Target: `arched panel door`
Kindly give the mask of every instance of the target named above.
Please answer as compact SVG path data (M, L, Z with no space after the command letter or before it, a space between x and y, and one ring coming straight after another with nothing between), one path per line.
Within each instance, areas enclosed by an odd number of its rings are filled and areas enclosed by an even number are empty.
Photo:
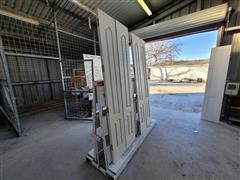
M123 25L117 21L116 20L117 38L118 54L119 58L120 70L122 93L123 111L124 119L125 131L126 145L127 147L132 143L135 138L135 121L134 116L133 95L133 91L130 74L130 67L129 46L129 38L128 29Z
M114 164L126 150L126 141L125 134L123 109L122 100L122 90L121 83L120 66L118 54L116 32L116 25L115 20L106 14L102 11L98 9L97 14L98 12L98 17L99 25L98 29L99 31L100 47L101 51L102 63L104 67L104 73L103 71L104 78L105 94L106 102L108 109L108 117L109 131L112 148L112 156Z
M141 39L132 33L131 32L132 46L132 54L135 72L136 92L137 92L138 104L137 103L138 109L138 120L140 123L140 129L141 133L143 132L146 127L148 127L149 123L149 117L150 113L149 106L149 94L148 90L147 73L146 67L145 50L145 42Z

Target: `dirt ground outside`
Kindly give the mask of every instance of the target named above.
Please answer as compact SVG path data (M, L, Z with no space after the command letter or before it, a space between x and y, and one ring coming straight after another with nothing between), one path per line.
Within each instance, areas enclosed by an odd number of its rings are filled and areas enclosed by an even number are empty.
M153 81L149 81L149 93L152 94L170 94L187 93L205 93L205 88L206 84L204 83L179 83L165 82Z

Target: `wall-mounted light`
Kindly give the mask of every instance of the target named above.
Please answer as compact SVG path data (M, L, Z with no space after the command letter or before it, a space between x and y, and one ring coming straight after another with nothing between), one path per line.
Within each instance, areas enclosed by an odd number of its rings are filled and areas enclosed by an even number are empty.
M145 0L138 0L138 2L144 10L148 15L149 16L153 15L152 14L151 10L149 8L145 2L143 1Z
M35 25L39 25L39 22L31 18L30 18L17 14L14 13L6 10L0 9L0 15L8 16L8 17L16 19L22 21L26 21L24 22L30 23Z

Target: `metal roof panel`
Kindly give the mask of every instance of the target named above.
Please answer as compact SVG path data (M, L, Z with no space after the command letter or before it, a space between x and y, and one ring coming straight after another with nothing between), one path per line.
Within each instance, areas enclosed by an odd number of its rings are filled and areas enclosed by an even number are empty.
M138 4L137 0L77 0L81 3L85 5L94 10L98 8L101 9L111 16L124 24L129 27L143 19L147 17L147 15L140 5ZM30 15L49 20L49 16L51 12L50 8L47 4L45 0L0 0L0 4L6 6L15 10L21 11ZM61 12L65 17L67 11L78 16L87 20L90 15L92 20L94 19L92 14L86 11L69 0L57 0L56 3L60 10L62 8L66 10L65 12ZM148 0L153 10L154 11L159 8L166 3L167 0ZM69 23L67 18L64 18L66 24L70 24ZM72 22L72 17L68 20ZM49 0L49 2L53 2L53 0Z

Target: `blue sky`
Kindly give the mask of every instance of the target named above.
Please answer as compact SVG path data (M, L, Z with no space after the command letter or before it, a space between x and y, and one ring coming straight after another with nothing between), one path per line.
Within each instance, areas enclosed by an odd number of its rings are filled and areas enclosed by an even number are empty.
M181 49L180 53L176 59L177 60L187 60L202 59L206 59L210 57L211 49L211 48L216 47L217 33L217 31L213 31L209 32L206 32L193 35L186 36L178 38L177 38L170 40L181 44L180 49Z

